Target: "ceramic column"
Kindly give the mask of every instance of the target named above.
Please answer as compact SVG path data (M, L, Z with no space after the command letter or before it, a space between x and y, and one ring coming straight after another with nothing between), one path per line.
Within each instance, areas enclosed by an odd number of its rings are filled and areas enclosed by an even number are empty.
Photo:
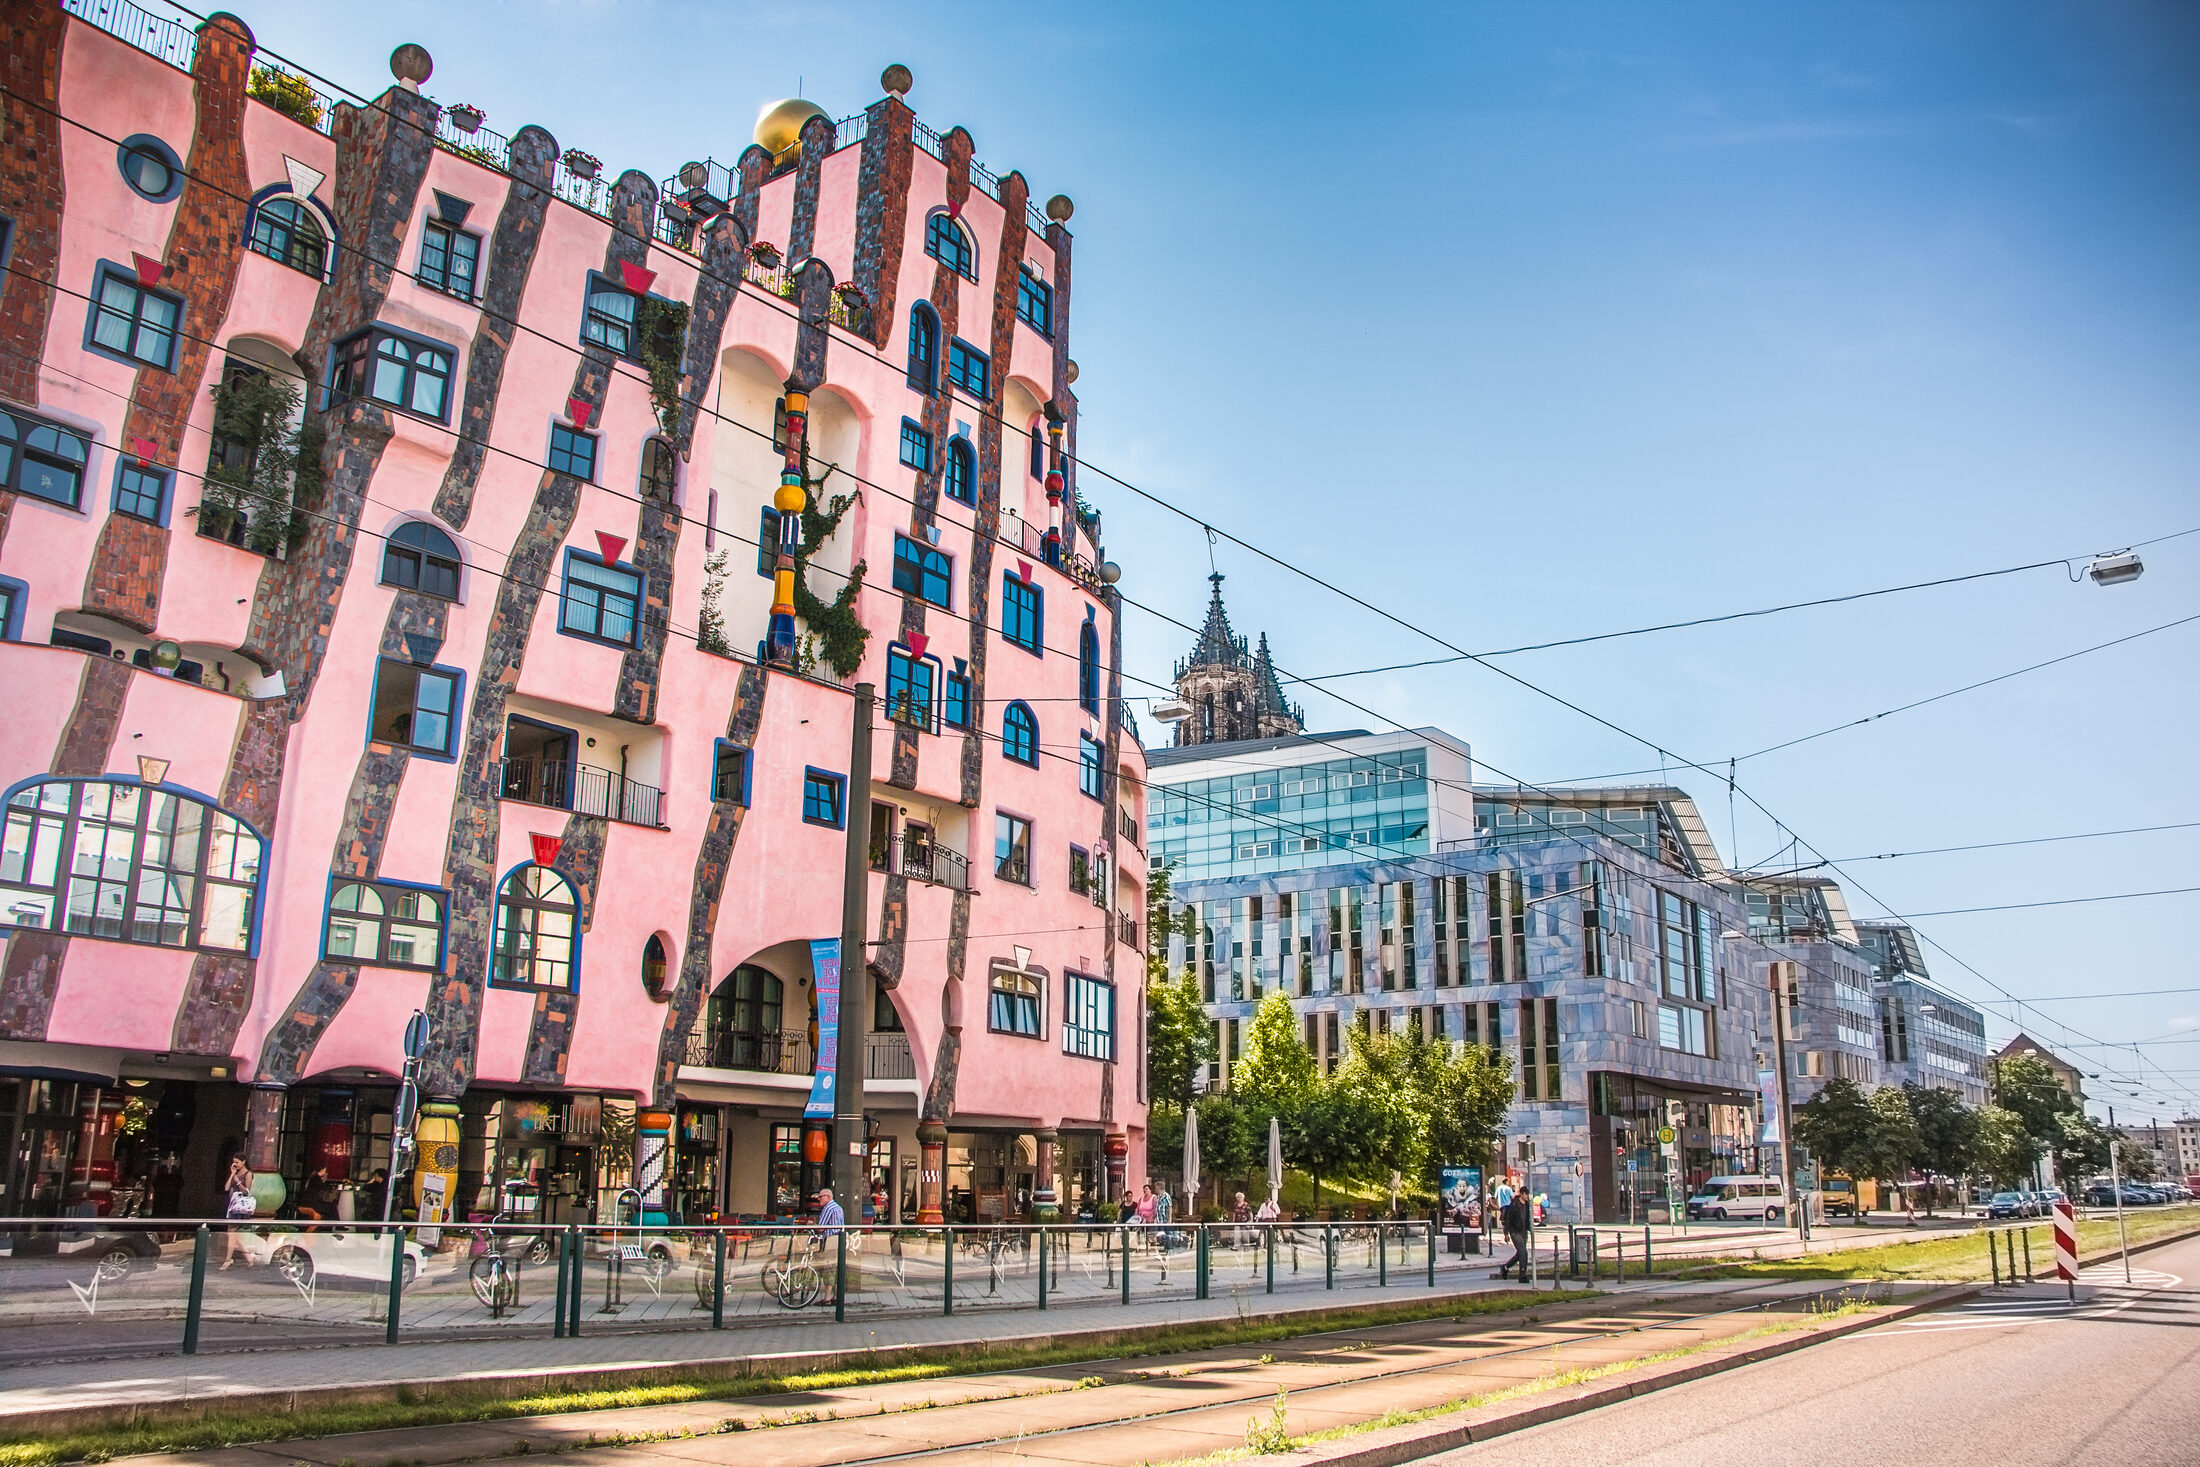
M948 1133L944 1125L934 1121L924 1121L917 1126L917 1134L920 1150L919 1196L917 1221L920 1226L935 1226L944 1223L944 1156Z
M646 1227L667 1225L666 1194L671 1115L666 1111L645 1109L638 1112L636 1118L636 1153L634 1185L640 1197L639 1222Z
M789 385L784 396L784 455L781 482L772 502L779 515L779 548L774 571L774 597L767 635L767 660L778 666L792 666L795 661L795 615L793 599L796 571L793 551L801 545L801 513L807 503L803 467L806 433L807 395Z

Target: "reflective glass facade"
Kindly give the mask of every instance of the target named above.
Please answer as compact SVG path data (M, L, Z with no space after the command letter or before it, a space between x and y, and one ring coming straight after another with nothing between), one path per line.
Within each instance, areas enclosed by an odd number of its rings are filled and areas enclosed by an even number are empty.
M1149 855L1155 867L1174 864L1177 881L1283 871L1428 853L1431 849L1427 750L1413 747L1378 757L1343 758L1152 787Z

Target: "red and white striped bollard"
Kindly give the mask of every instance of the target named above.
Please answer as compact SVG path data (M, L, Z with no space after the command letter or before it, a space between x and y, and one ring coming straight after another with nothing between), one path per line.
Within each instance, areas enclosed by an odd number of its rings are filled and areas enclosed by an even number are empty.
M2065 1198L2054 1203L2054 1246L2057 1277L2065 1282L2071 1300L2075 1302L2075 1283L2078 1276L2078 1253L2076 1220L2072 1204Z

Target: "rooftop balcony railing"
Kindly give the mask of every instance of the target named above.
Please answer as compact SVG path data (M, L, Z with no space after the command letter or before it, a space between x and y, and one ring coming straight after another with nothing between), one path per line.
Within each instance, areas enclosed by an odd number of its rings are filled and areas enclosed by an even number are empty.
M509 757L495 767L501 798L607 818L625 823L663 829L661 791L597 766L567 761Z

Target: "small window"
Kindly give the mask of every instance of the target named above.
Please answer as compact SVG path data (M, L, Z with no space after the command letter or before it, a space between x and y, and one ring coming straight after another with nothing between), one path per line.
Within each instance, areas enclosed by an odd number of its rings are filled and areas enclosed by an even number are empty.
M1090 895L1092 886L1091 863L1089 852L1082 847L1073 844L1070 848L1069 865L1069 889L1076 895Z
M943 552L897 533L895 539L892 585L894 589L918 596L922 600L944 609L950 606L951 559Z
M1086 795L1097 800L1103 797L1103 747L1089 735L1080 732L1080 789Z
M939 329L937 317L928 305L921 302L912 307L910 318L907 372L908 383L913 388L928 393L936 389Z
M550 469L584 481L592 481L595 469L597 440L595 436L555 423L551 429L547 464Z
M760 576L771 578L775 575L776 563L781 550L781 515L775 508L767 504L762 510L757 540L758 546L757 571Z
M1038 736L1035 718L1027 706L1019 701L1008 704L1004 710L1003 721L1002 747L1005 757L1036 768L1038 760Z
M991 973L989 1003L989 1026L993 1031L1034 1038L1042 1037L1041 999L1038 982L1032 975L1007 968L995 967Z
M652 437L644 442L641 456L640 489L645 498L669 504L674 501L677 485L677 456L671 444L663 437Z
M967 278L975 281L975 251L962 227L943 210L932 214L927 222L925 252Z
M0 579L0 641L20 641L21 626L28 589L23 583L8 579Z
M1052 288L1027 266L1019 269L1017 308L1017 316L1044 337L1052 337Z
M575 635L628 646L635 644L644 582L639 573L603 563L599 558L577 551L567 552L560 630Z
M573 888L559 872L539 865L526 865L510 874L499 888L490 976L494 983L524 987L573 989L579 936L578 903Z
M381 573L382 584L417 590L448 602L458 600L460 556L454 541L440 529L424 522L410 521L393 530L385 546Z
M970 683L967 676L950 671L944 679L943 720L947 725L959 728L967 728L970 723Z
M843 827L844 777L809 767L804 774L803 821L838 829Z
M114 505L117 512L157 523L163 523L169 475L161 471L141 466L129 460L122 460L118 472Z
M1042 480L1046 477L1048 452L1045 424L1043 418L1034 418L1028 430L1030 454L1030 476L1034 479Z
M583 343L601 346L620 356L633 356L639 298L594 271L589 275L581 339Z
M172 148L157 138L141 134L126 138L118 149L118 166L128 186L144 198L157 203L169 201L180 194L184 176L182 163Z
M642 980L645 991L653 1000L663 1000L667 994L669 974L668 956L663 940L653 933L644 946L642 964Z
M89 445L87 439L74 431L28 417L0 411L0 487L73 508L80 506Z
M990 399L990 357L958 338L950 343L948 362L948 377L951 383L982 401Z
M933 439L931 434L914 420L903 418L900 439L900 462L922 474L933 472Z
M318 280L324 275L328 245L326 234L314 213L296 198L274 196L255 206L251 231L247 242L250 249Z
M442 968L445 933L446 893L387 883L338 880L332 887L324 933L323 957L331 961L431 971Z
M912 657L905 649L888 649L886 689L886 716L893 721L928 731L933 727L934 694L936 663L932 660Z
M449 350L376 329L356 335L334 349L330 390L335 397L363 396L403 410L441 421L445 414L453 360Z
M968 440L957 435L948 442L944 491L948 497L966 505L973 505L975 501L975 482L974 453Z
M721 739L715 741L711 799L715 802L730 802L742 805L749 804L749 750Z
M446 759L453 753L459 675L453 671L425 667L385 657L379 661L369 738L374 742Z
M1079 704L1087 711L1096 715L1100 712L1100 681L1099 640L1094 622L1088 619L1080 630Z
M1104 980L1071 972L1067 977L1062 1032L1062 1046L1065 1053L1098 1060L1113 1060L1115 1056L1115 987Z
M1042 651L1042 593L1035 585L1017 578L1013 572L1004 573L1004 588L1002 608L1002 635L1009 642L1037 655Z
M140 285L135 275L110 265L103 265L96 281L88 344L111 355L163 370L172 369L182 307L181 297Z
M996 876L1000 879L1026 885L1032 885L1030 857L1031 824L1028 820L1004 813L996 813Z
M480 236L459 229L446 222L431 219L424 226L421 255L416 278L423 286L468 301L474 300L480 244Z

